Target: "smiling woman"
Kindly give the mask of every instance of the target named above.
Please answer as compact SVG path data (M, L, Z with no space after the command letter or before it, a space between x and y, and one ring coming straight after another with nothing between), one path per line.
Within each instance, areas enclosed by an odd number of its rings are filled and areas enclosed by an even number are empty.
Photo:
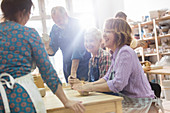
M151 102L156 101L158 100L154 100L154 93L151 89L151 87L144 73L141 65L136 54L130 46L129 46L131 42L131 29L127 22L122 19L113 19L113 18L106 20L104 27L105 34L104 32L104 34L105 46L111 49L112 53L112 60L111 65L109 69L104 77L94 82L83 85L79 84L74 84L73 89L80 91L91 91L110 92L117 93L124 98L123 103L123 112L130 113L140 113L138 112L147 113L152 113L153 111L150 112L150 108L155 107L153 103ZM155 113L157 113L156 108L154 112Z

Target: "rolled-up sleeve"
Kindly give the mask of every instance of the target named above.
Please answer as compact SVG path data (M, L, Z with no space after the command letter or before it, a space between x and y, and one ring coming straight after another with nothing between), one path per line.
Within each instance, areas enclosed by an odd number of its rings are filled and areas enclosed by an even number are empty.
M59 47L58 39L59 35L59 31L57 29L56 25L53 25L52 29L50 33L50 35L51 41L49 46L53 49L54 54L48 56L54 56L57 51Z
M104 77L102 78L107 81L108 81L109 77L109 73L111 66L108 71Z
M130 53L131 52L129 52L126 50L122 50L117 57L117 61L114 62L116 62L115 71L115 75L113 80L109 80L108 79L108 75L103 78L106 80L108 80L107 82L109 89L114 92L117 93L123 90L126 86L128 83L129 78L132 72L132 68L133 64L132 61L132 57Z

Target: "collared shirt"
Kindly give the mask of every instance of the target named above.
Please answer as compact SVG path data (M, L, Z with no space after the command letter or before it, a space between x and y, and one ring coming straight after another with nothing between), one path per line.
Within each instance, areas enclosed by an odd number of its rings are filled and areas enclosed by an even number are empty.
M103 77L107 82L109 89L115 93L121 92L123 94L130 97L137 98L154 98L154 93L151 89L151 87L148 81L146 75L145 77L144 72L136 54L133 49L126 45L123 46L123 47L119 49L119 48L116 49L112 56L113 57L112 60L111 65L106 75ZM113 71L113 66L115 74L113 79L111 80L109 80L109 76ZM118 53L119 50L119 55ZM116 58L116 62L115 60Z
M55 54L59 48L61 49L63 56L63 68L65 75L67 81L67 77L70 75L71 69L72 58L73 59L78 59L80 60L79 65L77 72L78 77L85 77L85 80L87 80L88 76L88 66L89 60L91 56L89 52L88 53L84 46L84 31L80 28L78 20L69 17L68 22L64 29L59 28L56 24L54 25L53 26L51 31L50 34L51 39L50 46L53 49L54 53Z
M110 60L111 55L107 52L104 50L100 48L99 49L97 55L94 57L99 59L99 64L98 68L99 66L99 71L100 75L99 78L101 78L105 75L109 68L111 64L111 58ZM90 76L89 73L90 75L90 70L91 66L96 67L97 67L97 59L96 61L95 59L93 63L93 59L92 57L89 62L89 71L88 76Z
M85 52L87 52L84 46L84 33L83 29L79 26L79 24L78 20L69 17L68 22L68 23L63 30L55 24L54 24L50 33L51 40L50 45L52 48L55 54L59 48L60 48L63 54L63 58L64 62L70 62L70 60L75 59L85 60L86 57L84 56ZM89 55L87 59L89 60Z

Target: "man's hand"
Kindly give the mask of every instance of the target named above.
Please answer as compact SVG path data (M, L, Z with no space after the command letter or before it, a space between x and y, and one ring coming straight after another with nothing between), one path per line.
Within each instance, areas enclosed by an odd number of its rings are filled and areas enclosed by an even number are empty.
M71 86L72 88L73 84L81 83L80 80L75 77L71 75L68 77L68 82Z
M83 102L79 101L68 100L64 105L66 108L70 108L70 109L74 110L75 113L84 113L85 112L85 108L81 103Z
M43 41L45 45L46 50L47 50L51 47L49 46L51 39L50 37L48 41L43 40Z
M70 84L74 84L81 83L80 80L74 77L72 77L71 74L68 78L68 83Z

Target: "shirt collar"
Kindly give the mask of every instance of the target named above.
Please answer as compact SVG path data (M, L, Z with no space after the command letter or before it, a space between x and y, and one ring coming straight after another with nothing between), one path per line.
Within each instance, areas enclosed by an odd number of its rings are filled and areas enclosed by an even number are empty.
M120 48L118 46L113 53L112 49L111 51L110 49L111 57L111 59L115 60L117 54Z
M100 47L99 49L96 56L94 57L96 58L100 58L103 51Z

